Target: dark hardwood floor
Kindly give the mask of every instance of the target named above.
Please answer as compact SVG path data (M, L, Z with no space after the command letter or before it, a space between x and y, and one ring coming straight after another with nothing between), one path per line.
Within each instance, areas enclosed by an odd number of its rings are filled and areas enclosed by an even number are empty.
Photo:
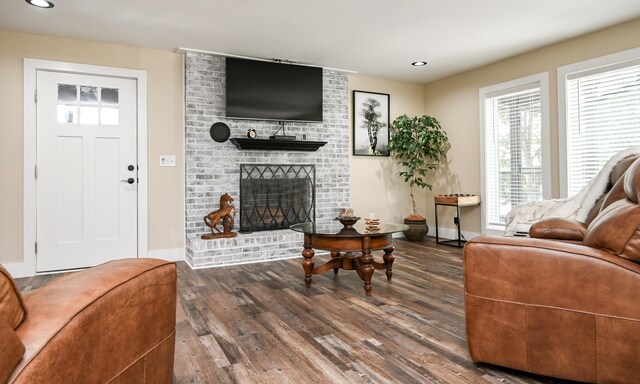
M388 283L382 270L374 272L372 297L366 297L362 282L355 272L341 270L336 277L332 271L320 276L314 275L311 288L305 288L301 259L196 270L192 270L183 262L179 263L177 327L174 383L567 383L562 381L493 366L473 363L467 351L465 335L461 256L461 249L437 244L430 238L422 244L396 240L393 280ZM29 289L50 278L40 277L19 280L20 288ZM317 264L329 259L329 255L313 257ZM382 254L375 254L376 261Z

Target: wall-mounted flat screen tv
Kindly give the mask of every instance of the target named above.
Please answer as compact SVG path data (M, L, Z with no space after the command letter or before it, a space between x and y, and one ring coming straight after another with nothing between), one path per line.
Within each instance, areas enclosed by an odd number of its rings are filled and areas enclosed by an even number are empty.
M226 117L231 118L265 120L322 122L323 117L323 83L322 68L306 66L231 58L226 58Z

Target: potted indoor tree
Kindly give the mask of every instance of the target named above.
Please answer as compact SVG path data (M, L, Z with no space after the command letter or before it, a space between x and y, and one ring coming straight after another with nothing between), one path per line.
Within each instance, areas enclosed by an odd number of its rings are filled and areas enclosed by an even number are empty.
M446 153L450 147L447 135L442 129L436 118L427 115L410 117L405 114L395 119L392 124L389 151L392 156L396 159L402 170L398 173L409 185L412 208L412 214L404 219L405 224L409 226L409 230L404 232L406 238L413 241L419 241L424 239L428 231L428 227L426 223L426 218L417 213L414 192L414 187L433 189L431 185L425 179L428 172L436 169L439 162L446 157Z

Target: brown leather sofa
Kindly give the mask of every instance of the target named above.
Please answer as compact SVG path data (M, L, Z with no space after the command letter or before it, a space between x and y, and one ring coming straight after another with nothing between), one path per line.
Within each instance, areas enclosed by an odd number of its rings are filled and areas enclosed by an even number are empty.
M531 227L530 238L487 236L477 237L465 245L463 258L467 339L471 356L473 360L560 378L586 382L640 383L640 260L640 160L636 160L597 205L589 223L553 218L540 221Z
M22 296L15 283L4 269L0 267L0 375L0 383L171 383L173 374L176 308L176 264L154 259L128 259L109 262L80 272L68 274Z

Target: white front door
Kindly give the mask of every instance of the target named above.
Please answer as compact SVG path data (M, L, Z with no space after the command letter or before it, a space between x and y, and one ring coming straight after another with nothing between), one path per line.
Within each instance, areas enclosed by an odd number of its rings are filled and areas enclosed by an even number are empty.
M38 272L52 271L88 267L114 259L137 257L137 129L136 80L101 76L85 75L37 70L37 112L36 116L37 146L37 208L37 245L36 264Z

